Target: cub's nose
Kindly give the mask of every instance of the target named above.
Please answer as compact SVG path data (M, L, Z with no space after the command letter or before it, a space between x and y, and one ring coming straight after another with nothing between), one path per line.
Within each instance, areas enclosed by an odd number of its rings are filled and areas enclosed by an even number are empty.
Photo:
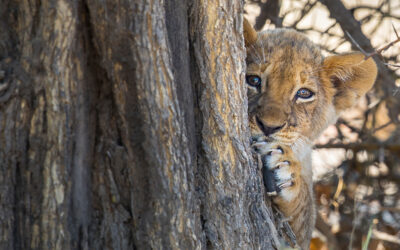
M277 132L284 127L285 124L281 125L282 126L272 127L266 126L261 119L259 119L256 115L256 120L258 127L262 130L266 137L272 134Z

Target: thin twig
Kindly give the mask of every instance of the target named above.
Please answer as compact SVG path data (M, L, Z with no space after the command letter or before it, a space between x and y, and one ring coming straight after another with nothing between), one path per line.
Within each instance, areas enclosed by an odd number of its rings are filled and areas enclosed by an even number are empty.
M345 31L346 34L350 39L355 46L366 56L368 55L355 40L350 34L348 31Z
M390 121L376 128L369 132L372 134L373 134L378 131L385 128L394 122L392 121Z
M366 239L363 243L362 246L362 250L366 250L368 249L368 245L369 245L372 234L373 224L374 226L374 221L375 220L371 221L368 231Z
M355 46L363 53L365 57L364 60L366 60L371 57L377 55L378 55L383 58L382 53L391 47L395 44L399 42L400 42L400 37L397 32L393 24L392 24L394 31L396 35L397 39L393 41L381 48L377 50L372 53L368 53L364 50L362 48L357 42L350 34L348 31L345 31L346 34L350 39ZM385 62L384 64L386 64Z
M357 199L354 199L354 204L353 211L354 217L352 222L353 226L352 224L352 230L350 235L349 250L352 250L353 243L355 230L356 228L356 219L358 219L359 214L357 212Z
M395 44L399 42L400 42L400 37L397 32L393 24L392 25L392 26L396 35L397 39L391 42L385 46L380 49L376 50L375 52L368 55L365 59L365 60L375 55L377 55L382 56L382 52L386 51L388 49L394 45Z
M372 232L373 233L372 237L377 239L389 242L400 245L400 239L395 235L391 235L387 233L379 231L374 229Z
M381 148L392 151L399 151L400 149L400 144L395 144L375 143L350 143L346 144L342 143L336 143L334 144L323 144L325 145L318 144L313 147L318 148L339 148L355 150L366 150L368 151L377 150Z
M393 23L392 22L392 26L397 38L399 39L400 38L395 28Z
M400 69L400 65L393 64L387 63L383 63L388 66L399 67Z

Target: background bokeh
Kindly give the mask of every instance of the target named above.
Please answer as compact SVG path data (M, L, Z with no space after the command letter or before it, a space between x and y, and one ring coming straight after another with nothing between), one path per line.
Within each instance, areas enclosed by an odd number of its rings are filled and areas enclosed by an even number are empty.
M317 141L313 155L314 180L319 213L312 243L313 249L400 249L400 202L399 197L400 171L400 43L396 31L400 34L400 0L381 0L377 1L359 0L282 0L247 0L245 9L247 17L257 30L272 29L279 27L292 28L305 33L311 40L320 45L325 55L361 50L367 56L372 56L377 61L380 73L374 88L358 105L344 113L335 126L330 126Z

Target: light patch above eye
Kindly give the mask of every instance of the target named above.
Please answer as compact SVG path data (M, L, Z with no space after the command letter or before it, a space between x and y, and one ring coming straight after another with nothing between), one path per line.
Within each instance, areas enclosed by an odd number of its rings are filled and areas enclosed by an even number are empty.
M296 99L296 103L303 103L310 102L315 100L315 95L313 95L313 96L307 99L299 98Z

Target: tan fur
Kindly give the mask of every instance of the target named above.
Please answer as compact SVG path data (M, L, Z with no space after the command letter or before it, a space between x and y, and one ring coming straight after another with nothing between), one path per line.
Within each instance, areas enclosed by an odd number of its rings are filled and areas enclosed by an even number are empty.
M271 156L268 164L270 169L274 170L278 183L292 183L292 186L283 188L274 201L280 209L288 218L297 238L298 244L304 249L308 249L315 220L315 207L313 199L311 161L311 153L312 143L328 125L334 123L341 112L350 107L373 86L377 73L377 67L372 59L364 60L364 56L359 53L332 56L324 58L321 53L320 49L301 33L288 29L278 29L257 33L245 19L244 30L247 53L247 75L255 75L261 77L262 83L259 88L248 86L249 112L249 122L253 139L257 142L252 145L262 154L268 154L275 151ZM315 93L311 99L296 98L296 93L300 88L305 88ZM277 127L280 129L266 137L259 124L260 122L267 127ZM283 152L275 149L282 148ZM284 163L289 161L288 167Z
M254 43L257 39L257 35L256 31L252 28L251 24L249 23L247 19L244 19L243 26L244 32L243 36L244 34L245 45L247 46Z

